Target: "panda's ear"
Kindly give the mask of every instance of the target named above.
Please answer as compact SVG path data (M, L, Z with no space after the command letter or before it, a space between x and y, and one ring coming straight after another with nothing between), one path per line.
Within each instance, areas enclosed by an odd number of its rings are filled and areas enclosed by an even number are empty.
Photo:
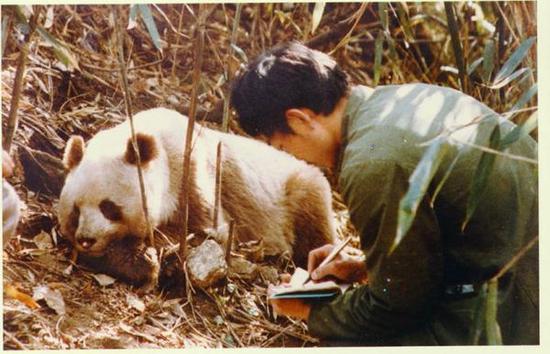
M156 143L154 137L146 134L141 133L137 133L136 138L141 164L145 166L150 161L157 157L158 153ZM129 138L127 143L126 152L124 157L125 161L131 164L137 164L137 158L136 153L133 147L132 140L133 139Z
M81 161L83 157L85 149L84 141L81 136L72 135L66 145L63 157L63 163L65 167L69 171L75 168Z

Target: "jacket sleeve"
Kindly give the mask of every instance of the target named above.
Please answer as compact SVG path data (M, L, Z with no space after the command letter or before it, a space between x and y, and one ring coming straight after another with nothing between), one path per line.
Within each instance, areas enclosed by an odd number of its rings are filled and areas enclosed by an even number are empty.
M419 324L429 315L432 305L439 295L441 290L443 267L440 236L436 217L426 198L422 200L411 228L396 249L390 255L389 250L393 242L396 231L399 201L406 192L408 187L407 175L400 166L390 161L369 161L368 164L352 165L352 170L342 171L347 178L340 181L341 191L350 211L351 220L361 235L361 244L366 256L366 264L368 275L368 284L350 290L328 303L313 304L308 321L309 333L322 338L357 339L375 342L397 335Z

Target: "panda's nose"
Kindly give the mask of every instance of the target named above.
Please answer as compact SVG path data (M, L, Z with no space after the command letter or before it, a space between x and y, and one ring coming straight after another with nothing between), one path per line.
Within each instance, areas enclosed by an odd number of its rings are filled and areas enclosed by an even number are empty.
M79 240L78 238L78 242L84 249L88 249L93 246L96 242L96 240L91 238L80 238Z

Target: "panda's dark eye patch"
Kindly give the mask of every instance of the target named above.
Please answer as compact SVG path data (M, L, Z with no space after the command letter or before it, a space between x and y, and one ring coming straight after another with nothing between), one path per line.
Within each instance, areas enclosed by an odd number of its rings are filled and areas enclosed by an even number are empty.
M120 207L110 200L106 199L105 199L100 202L99 206L100 210L105 217L106 218L112 221L120 221L122 218L122 211Z
M78 227L79 221L80 211L77 205L75 204L69 216L69 220L68 221L69 225L69 229L74 233Z

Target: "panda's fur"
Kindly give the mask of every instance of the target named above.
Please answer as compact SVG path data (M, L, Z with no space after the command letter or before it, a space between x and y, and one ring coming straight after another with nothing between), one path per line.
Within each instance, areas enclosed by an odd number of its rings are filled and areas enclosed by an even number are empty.
M266 144L252 139L216 131L197 124L194 129L191 164L189 220L190 233L211 227L215 189L216 144L221 140L223 160L222 195L222 221L232 219L236 221L238 238L243 241L262 238L266 255L289 252L297 263L303 266L307 263L307 254L311 249L333 241L335 233L332 218L330 186L320 170ZM99 132L85 145L82 137L72 136L65 149L64 162L69 172L59 200L59 219L62 233L71 240L78 251L89 256L102 256L111 243L128 236L144 241L147 234L141 203L135 153L131 143L129 123L127 121L112 128ZM157 107L134 115L134 122L142 165L150 219L153 227L160 227L181 221L183 151L188 118L175 111Z

